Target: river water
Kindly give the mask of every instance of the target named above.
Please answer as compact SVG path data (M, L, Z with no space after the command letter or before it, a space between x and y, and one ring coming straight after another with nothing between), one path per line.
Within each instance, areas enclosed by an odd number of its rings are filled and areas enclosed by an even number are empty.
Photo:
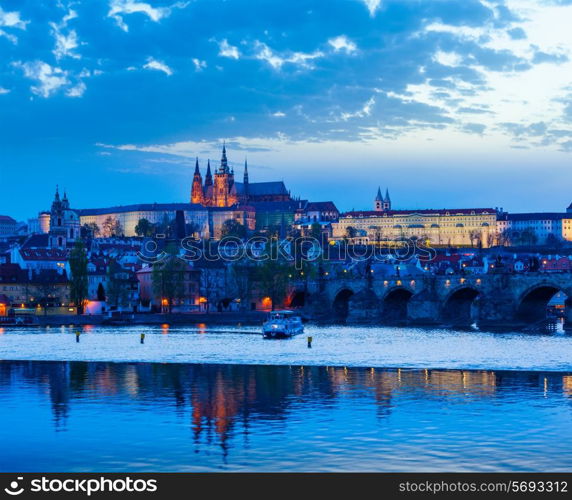
M286 341L265 341L251 328L165 327L116 328L86 327L76 343L74 329L2 330L0 337L0 471L516 471L572 471L572 338L566 334L539 335L388 328L308 327L306 335ZM313 336L313 347L308 350L305 336ZM146 333L144 345L140 343L140 333Z

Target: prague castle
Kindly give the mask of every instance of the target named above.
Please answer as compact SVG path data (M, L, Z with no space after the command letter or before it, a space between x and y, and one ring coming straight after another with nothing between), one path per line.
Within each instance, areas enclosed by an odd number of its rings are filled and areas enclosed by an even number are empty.
M222 155L220 166L215 170L214 180L211 172L210 159L208 162L204 185L199 167L199 162L197 157L191 192L191 203L211 207L229 207L239 204L248 204L252 202L283 202L292 201L290 194L282 181L274 182L263 182L253 183L249 182L248 166L245 159L243 182L234 182L234 170L228 164L225 145L223 145Z

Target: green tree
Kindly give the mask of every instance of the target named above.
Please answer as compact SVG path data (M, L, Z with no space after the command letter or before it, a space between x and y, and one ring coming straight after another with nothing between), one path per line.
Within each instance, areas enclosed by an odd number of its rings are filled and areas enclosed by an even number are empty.
M177 256L177 247L172 245L164 249L168 256L153 265L152 276L152 285L154 294L159 297L162 305L166 302L168 308L168 312L171 313L175 301L183 299L185 290L185 275L187 268L187 264Z
M276 305L282 302L286 295L291 271L290 267L286 261L278 255L277 248L277 243L273 242L268 244L265 253L268 258L261 263L257 270L257 282L260 292L271 299L272 309L273 311Z
M111 216L108 216L104 221L102 225L102 231L104 237L116 237L123 236L124 233L121 224L118 219Z
M228 219L222 224L221 231L221 237L227 237L231 236L233 237L242 238L246 237L246 229L244 225L237 221L233 219Z
M86 249L82 241L77 240L70 254L69 263L71 272L70 287L70 299L76 306L78 315L83 312L84 302L87 298L88 288L88 261Z
M145 218L141 218L138 222L134 229L135 229L135 233L139 236L144 237L149 237L153 235L155 227L149 220Z
M107 293L107 300L108 304L118 307L127 305L129 293L129 274L113 259L111 259L108 266L107 277L108 286Z
M97 223L93 222L91 223L87 223L82 226L82 228L84 231L86 236L96 238L101 234L101 231Z
M107 299L106 298L105 290L102 283L99 283L97 290L97 300L103 302Z

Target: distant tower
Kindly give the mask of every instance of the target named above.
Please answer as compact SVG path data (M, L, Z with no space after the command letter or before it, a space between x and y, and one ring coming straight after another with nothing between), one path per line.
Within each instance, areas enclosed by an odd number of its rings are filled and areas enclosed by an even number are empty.
M80 235L80 223L79 218L76 212L70 208L69 201L65 192L62 200L60 198L58 186L56 190L50 213L49 246L53 248L65 248L67 244L75 241Z
M213 185L212 175L211 173L210 160L209 158L207 165L207 170L205 178L205 186L204 184L205 189Z
M204 200L202 184L202 177L200 173L199 166L199 162L197 157L195 168L192 186L191 195L191 203L196 204L203 204Z
M243 185L244 197L247 198L248 196L249 178L247 160L245 157L244 170Z
M378 187L378 191L376 196L374 200L374 207L375 211L383 211L384 209L384 200L382 196L380 187Z
M228 163L225 144L223 145L222 155L220 165L215 173L214 182L214 193L213 205L219 207L228 207L233 205L237 202L236 189L234 185L234 172L229 168Z
M391 201L387 187L386 189L385 198L383 204L383 209L386 210L391 210Z

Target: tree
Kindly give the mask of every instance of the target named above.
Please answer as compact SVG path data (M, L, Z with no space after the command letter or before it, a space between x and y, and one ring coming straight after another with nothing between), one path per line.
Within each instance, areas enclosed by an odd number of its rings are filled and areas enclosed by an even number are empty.
M322 240L322 227L320 223L316 222L314 222L310 227L309 236L321 242Z
M91 223L87 223L82 226L82 229L85 237L89 237L96 238L101 234L101 231L97 223L93 222Z
M526 227L521 231L520 235L519 240L522 245L531 246L536 245L538 238L536 232L533 227Z
M154 294L159 297L162 305L168 306L168 312L171 313L175 301L183 299L185 290L184 286L187 263L177 257L177 246L170 245L164 251L168 254L165 258L153 265L152 276L152 285Z
M82 241L77 240L70 254L69 263L71 272L70 287L70 299L76 306L77 310L77 314L81 314L83 311L84 302L87 298L88 290L88 260L86 250Z
M129 281L127 272L115 260L111 259L108 266L107 277L108 284L107 297L107 301L109 304L117 307L126 305L128 300L129 292Z
M346 237L349 239L355 238L357 235L357 230L356 228L352 226L348 226L346 229Z
M228 237L232 236L233 237L242 238L246 237L246 227L239 222L233 219L228 219L222 224L221 233L221 237Z
M268 243L265 252L268 258L261 263L257 270L257 281L259 288L263 295L270 298L272 310L274 310L276 305L282 301L286 295L290 272L290 268L284 260L278 256L276 249L276 243Z
M102 231L104 237L114 237L123 236L123 229L119 220L109 215L104 221L102 225Z
M107 299L106 298L105 290L102 283L99 283L97 290L97 300L101 302L103 302Z
M248 309L251 297L253 285L253 279L252 279L255 269L254 262L249 258L247 257L232 264L230 268L230 283L235 296L240 300L240 308L244 310Z
M136 234L143 237L150 237L153 235L155 227L149 220L145 218L141 218L138 222L134 229Z

